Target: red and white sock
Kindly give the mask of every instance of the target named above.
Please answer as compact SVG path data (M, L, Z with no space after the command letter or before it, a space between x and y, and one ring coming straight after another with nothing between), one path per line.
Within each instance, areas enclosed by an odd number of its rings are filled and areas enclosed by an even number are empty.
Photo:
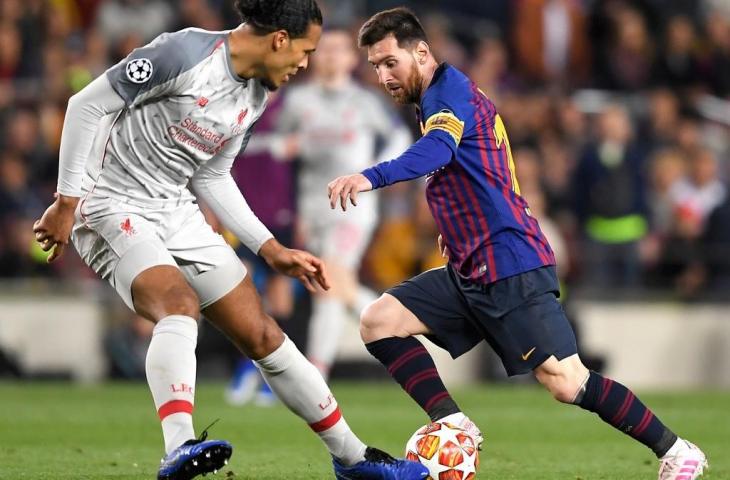
M155 327L146 358L146 376L162 426L166 454L169 453L187 440L195 438L192 417L196 376L196 358L195 353L198 329L197 321L190 317L182 315L171 315L160 320Z
M301 353L289 338L285 338L283 344L276 350L256 363L271 388L288 408L308 423L310 427L323 441L332 455L345 465L351 465L363 460L366 446L352 431L342 415L335 399L319 372Z

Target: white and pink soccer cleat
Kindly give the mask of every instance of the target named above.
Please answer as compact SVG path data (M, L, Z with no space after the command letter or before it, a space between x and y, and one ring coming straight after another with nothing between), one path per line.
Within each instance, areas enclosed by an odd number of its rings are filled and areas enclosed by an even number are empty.
M466 415L459 411L458 413L452 414L438 420L438 422L449 423L462 429L473 438L478 450L481 450L484 439L480 430L474 422L469 419Z
M669 453L662 458L658 476L658 480L694 480L700 477L703 473L704 469L708 468L708 463L705 454L695 445L683 439L678 439L679 449L672 454Z

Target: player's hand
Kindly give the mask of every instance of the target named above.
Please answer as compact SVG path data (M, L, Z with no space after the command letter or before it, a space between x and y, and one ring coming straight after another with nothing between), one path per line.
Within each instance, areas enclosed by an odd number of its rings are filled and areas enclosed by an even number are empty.
M337 178L328 184L328 194L331 208L335 209L338 201L343 211L347 211L347 205L348 199L353 206L357 206L357 193L372 190L372 183L363 175L358 173Z
M438 246L442 257L448 259L450 254L448 248L445 244L443 240L442 234L438 234Z
M264 244L259 251L259 255L261 255L269 265L273 269L278 272L300 280L309 291L313 293L317 291L316 285L318 285L323 289L328 291L330 287L329 280L323 261L308 252L284 247L276 239L271 239Z
M57 193L53 196L57 199L44 213L41 218L34 223L33 230L36 240L44 251L53 250L47 261L52 262L62 255L69 240L74 221L74 213L79 200L77 197L67 197Z

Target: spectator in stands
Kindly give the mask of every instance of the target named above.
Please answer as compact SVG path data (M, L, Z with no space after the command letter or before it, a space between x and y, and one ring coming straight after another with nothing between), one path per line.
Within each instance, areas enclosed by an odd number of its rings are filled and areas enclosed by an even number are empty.
M627 111L621 106L611 105L599 117L598 137L584 152L577 167L574 182L576 197L575 210L587 241L584 260L586 281L594 287L630 287L638 284L640 277L638 244L647 232L647 226L643 171L644 155L633 141L632 125Z
M513 35L517 68L527 80L534 84L541 84L557 82L579 85L586 81L590 70L590 56L585 13L580 3L570 0L521 0L513 2L514 7L513 14L514 18Z

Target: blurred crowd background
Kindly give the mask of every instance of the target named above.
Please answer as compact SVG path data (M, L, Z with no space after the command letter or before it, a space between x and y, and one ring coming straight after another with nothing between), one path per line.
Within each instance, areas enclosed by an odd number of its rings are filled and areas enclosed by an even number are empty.
M567 296L654 296L692 301L698 299L726 300L730 279L730 135L730 0L450 0L447 9L441 1L320 0L327 24L349 27L355 35L363 20L379 9L407 4L421 17L437 57L465 71L495 103L507 126L522 192L555 247ZM56 182L59 145L67 99L131 51L163 32L194 26L212 30L232 29L240 22L228 0L0 0L0 279L39 278L64 279L95 278L73 252L50 266L33 242L32 223L52 200ZM361 280L377 292L442 261L436 246L437 233L423 197L423 182L408 182L382 191L379 224L360 269ZM296 183L290 177L291 215L270 215L256 208L282 200L266 197L277 190L243 188L246 197L270 228L296 230ZM268 181L244 153L237 172L261 185ZM376 77L361 54L356 76L377 91ZM401 109L402 122L419 135L411 107ZM298 175L295 161L289 174ZM295 83L308 81L303 74Z

